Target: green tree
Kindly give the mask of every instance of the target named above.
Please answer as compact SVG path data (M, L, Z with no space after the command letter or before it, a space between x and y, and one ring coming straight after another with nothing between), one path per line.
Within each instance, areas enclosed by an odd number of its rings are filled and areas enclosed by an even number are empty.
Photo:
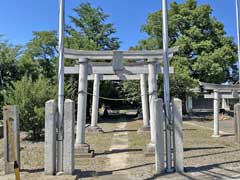
M115 50L119 48L120 44L119 39L113 36L117 32L112 23L105 23L109 15L105 14L102 8L98 7L96 8L92 7L90 3L83 3L77 7L72 10L76 13L76 16L70 16L70 19L73 25L71 26L67 26L66 29L65 47L82 50ZM101 96L112 97L117 97L114 95L118 94L116 87L112 81L102 81L100 86L100 90ZM74 99L76 99L78 86L78 77L74 76L75 77L71 76L66 78L66 86L69 87L68 90L71 94L67 94L67 96L72 98L74 93ZM89 92L92 92L92 82L89 82L88 89ZM66 65L73 65L76 63L71 61L66 60ZM110 104L110 101L101 101L100 103ZM88 108L90 103L91 98L88 98Z
M118 49L119 47L119 39L111 36L115 33L116 33L116 30L111 23L106 23L106 21L109 16L103 12L103 9L99 7L95 8L92 7L90 3L83 3L78 7L74 8L73 11L78 15L75 17L70 15L70 19L74 26L75 27L67 26L67 33L69 36L69 38L67 38L67 44L74 47L78 49L99 50L111 50Z
M29 42L27 43L25 51L24 51L22 56L19 61L18 66L21 72L21 74L30 76L34 79L33 80L37 79L40 74L44 75L47 78L51 79L52 83L55 79L56 81L57 67L57 49L56 51L57 43L56 32L54 31L41 31L39 32L33 32L33 39Z
M213 83L221 83L233 78L231 76L230 72L236 61L236 46L233 41L233 38L227 36L222 23L212 16L212 10L210 6L206 4L197 6L197 0L186 0L186 2L181 4L174 1L170 6L168 13L169 31L169 43L170 47L178 46L179 49L172 59L170 65L174 67L175 73L170 77L171 85L171 91L172 95L184 99L186 95L191 94L191 89L195 87L198 81ZM140 40L138 45L132 49L162 49L162 11L158 11L153 13L149 14L146 24L142 27L142 31L148 34L148 39ZM158 85L162 88L162 83Z
M40 77L35 81L33 81L31 77L24 76L20 81L13 82L13 86L9 89L8 88L7 99L8 104L13 104L18 105L18 106L20 110L20 126L21 130L24 130L28 132L31 138L36 140L40 138L42 134L42 130L44 127L44 114L45 112L44 105L47 100L52 99L56 96L56 87L52 85L51 85L50 81L42 76L38 76Z
M19 78L18 73L17 64L17 60L20 54L21 47L8 44L8 42L4 41L0 41L0 88L3 89L4 89L12 84L10 83L14 80L16 80Z
M168 13L169 19L169 31L170 47L179 46L179 51L175 55L172 61L172 65L177 66L181 65L188 67L190 76L201 81L207 82L220 83L228 80L230 74L229 69L236 61L236 47L233 41L233 38L226 36L226 32L224 30L224 26L221 22L217 21L215 17L212 16L212 9L208 4L197 6L197 0L187 0L182 5L175 2L172 2ZM142 30L150 36L146 41L150 41L155 44L156 48L162 48L162 12L158 11L149 15L148 17L147 24L143 26ZM140 42L141 46L148 44Z
M2 119L2 108L6 100L5 96L7 87L8 87L12 86L12 82L17 80L19 79L19 75L17 65L17 60L19 56L21 48L22 47L14 46L3 40L0 40L0 110L0 119Z

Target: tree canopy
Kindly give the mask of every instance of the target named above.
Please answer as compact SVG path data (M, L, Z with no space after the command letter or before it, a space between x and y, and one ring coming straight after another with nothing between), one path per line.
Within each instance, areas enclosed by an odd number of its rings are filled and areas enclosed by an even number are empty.
M119 39L111 36L116 33L116 29L114 27L112 23L105 23L109 15L104 13L102 8L98 7L96 8L92 7L90 3L81 3L80 6L73 9L77 16L70 16L71 23L75 26L67 26L67 30L68 37L66 40L67 45L76 49L100 50L115 50L119 48Z
M227 36L224 30L224 25L212 16L212 9L208 4L198 5L196 0L186 0L186 3L177 3L176 1L172 2L168 11L169 35L169 43L170 47L179 47L178 51L171 60L170 65L173 66L175 71L170 80L171 84L171 91L172 95L182 98L191 93L191 89L196 86L198 81L213 83L222 83L228 81L236 81L236 74L231 74L232 69L236 69L236 46L234 43L233 38ZM136 47L132 47L132 49L162 49L162 11L157 11L148 15L146 24L142 26L142 31L148 34L148 38L139 41L139 43ZM161 90L162 83L160 83L159 85Z
M113 24L106 22L109 16L109 15L105 13L101 7L94 7L89 3L82 3L77 7L73 9L76 15L77 16L70 16L71 24L66 26L66 30L65 47L82 50L116 50L120 47L120 43L119 38L115 37L116 30ZM116 84L111 81L101 81L100 87L101 91L100 92L101 96L112 97L116 97L117 94L119 94ZM67 96L73 97L76 99L78 88L78 76L67 77L67 81L68 92L71 92ZM92 93L92 82L89 82L88 90ZM106 100L100 100L100 104L105 103L113 103L111 102L106 102ZM91 99L88 97L88 110L89 108ZM72 61L67 60L66 61L67 64ZM75 64L74 61L71 65Z

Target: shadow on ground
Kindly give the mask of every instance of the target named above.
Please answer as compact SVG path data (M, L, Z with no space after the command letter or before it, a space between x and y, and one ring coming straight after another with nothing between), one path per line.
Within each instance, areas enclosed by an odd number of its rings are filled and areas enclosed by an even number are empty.
M111 151L106 151L102 153L95 153L95 156L98 156L110 154L120 153L133 152L142 152L142 149L115 149Z
M110 171L102 171L98 172L94 171L84 171L78 170L80 169L75 170L75 175L77 175L76 179L74 180L78 180L79 178L83 178L98 177L102 176L111 175L115 172L127 170L135 168L143 167L144 166L152 165L155 163L145 163L147 164L143 164L141 165L135 166L119 169L114 170Z
M34 173L43 172L44 170L44 168L40 168L36 169L22 169L19 171L23 172Z

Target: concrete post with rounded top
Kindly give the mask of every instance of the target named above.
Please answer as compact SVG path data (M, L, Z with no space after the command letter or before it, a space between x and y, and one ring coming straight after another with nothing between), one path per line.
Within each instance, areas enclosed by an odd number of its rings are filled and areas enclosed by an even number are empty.
M187 96L186 101L186 109L187 113L191 113L192 111L193 103L192 105L193 100L192 102L192 97L191 96Z
M234 123L235 131L235 138L237 143L240 144L240 103L238 103L234 105L234 113L235 125Z
M100 75L98 74L94 74L93 92L92 102L92 106L91 121L91 126L89 126L86 130L86 132L92 133L103 132L101 128L97 126L98 118L99 99L100 80Z
M64 109L64 135L63 146L64 144L63 153L63 168L64 174L72 175L74 172L74 142L75 136L74 131L75 127L75 102L69 99L67 99L65 100Z
M146 74L141 74L140 77L141 96L142 109L143 119L143 127L139 128L138 131L139 133L144 132L148 132L150 131L149 118L149 110L148 101L147 84L147 79L148 75Z
M153 122L154 110L153 112L154 106L154 100L156 100L158 96L157 87L157 68L156 63L157 59L151 58L152 59L148 59L148 71L149 75L148 77L149 95L149 101L150 115L150 119L151 137L151 141L147 146L147 152L155 152L155 135L154 135L156 131L156 127L155 127Z
M164 120L163 103L162 99L157 99L153 101L154 107L153 105L154 109L153 108L154 116L152 117L153 121L153 124L156 128L155 134L154 134L156 142L155 141L156 146L155 151L155 168L156 174L160 174L164 172L164 127L163 129Z
M79 59L79 77L78 94L78 98L77 117L76 138L76 142L75 145L76 153L88 153L89 151L89 146L85 141L85 130L86 118L87 98L88 74L88 60L85 58L81 58L83 59Z
M54 100L50 100L45 103L45 141L44 160L44 168L45 174L50 175L54 175L56 172L56 126L57 110L56 101Z
M214 113L214 123L213 121L214 127L214 131L212 137L218 137L220 136L219 131L219 103L220 97L219 99L219 94L218 90L214 90L214 103L213 101L214 105L213 103Z
M12 149L10 139L8 130L8 126L6 114L8 111L8 115L12 132L15 149L16 156L19 167L20 169L20 137L19 118L19 110L17 106L16 105L13 105L9 106L4 106L3 109L4 131L4 164L5 174L9 174L14 172L14 162Z
M183 139L183 133L182 114L182 102L180 99L174 98L172 102L173 106L172 108L173 110L173 114L174 132L174 143L174 163L176 172L183 173L184 171L184 158Z

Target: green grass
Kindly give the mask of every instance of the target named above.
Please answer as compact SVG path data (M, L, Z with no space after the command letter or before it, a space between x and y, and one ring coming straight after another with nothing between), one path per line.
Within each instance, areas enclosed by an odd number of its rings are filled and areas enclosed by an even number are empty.
M146 146L150 141L150 133L136 134L138 133L136 133L137 129L142 126L142 120L137 120L139 121L133 121L129 122L127 128L130 130L136 130L136 131L130 131L128 136L129 140L129 148L132 149L144 149Z

